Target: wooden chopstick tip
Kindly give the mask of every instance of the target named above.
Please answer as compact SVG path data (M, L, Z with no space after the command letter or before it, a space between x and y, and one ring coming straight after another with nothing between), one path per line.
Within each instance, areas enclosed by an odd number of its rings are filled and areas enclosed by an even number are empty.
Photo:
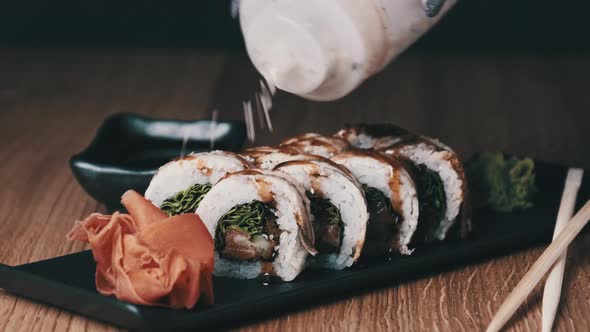
M578 187L581 186L582 179L583 177L584 171L583 169L575 168L571 168L568 172L566 179L566 185L570 184Z

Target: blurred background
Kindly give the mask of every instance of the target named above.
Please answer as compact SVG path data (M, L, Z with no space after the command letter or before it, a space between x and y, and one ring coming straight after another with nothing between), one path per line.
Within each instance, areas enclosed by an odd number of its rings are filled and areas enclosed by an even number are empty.
M0 8L0 41L3 45L20 46L111 47L180 48L244 50L238 22L230 17L230 0L171 0L167 1L141 0L111 0L95 1L61 0L48 1L38 0L22 0L3 4ZM588 14L590 10L590 2L582 0L564 0L560 1L542 0L462 0L435 29L413 47L412 51L481 52L529 52L556 53L588 51L590 46L588 32Z
M590 157L583 148L590 130L590 102L586 91L590 84L590 41L587 15L590 11L590 2L582 0L463 0L433 29L380 74L372 78L346 98L330 103L311 102L285 93L278 93L273 111L274 133L258 131L256 144L275 144L283 137L303 131L331 132L346 123L391 121L411 129L441 138L466 156L478 150L500 150L565 163L590 167ZM259 76L246 55L238 22L230 16L230 0L117 0L90 1L68 0L23 0L1 4L0 12L0 113L5 124L4 136L41 115L47 125L51 113L57 126L64 118L81 128L70 133L81 137L67 151L72 153L86 145L106 115L124 111L163 117L187 119L210 118L212 109L219 109L220 119L243 119L242 101L252 97L258 88Z

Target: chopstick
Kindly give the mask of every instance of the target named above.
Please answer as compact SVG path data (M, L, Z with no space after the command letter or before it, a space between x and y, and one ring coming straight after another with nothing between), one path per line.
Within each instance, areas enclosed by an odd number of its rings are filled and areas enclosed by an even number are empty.
M553 265L558 258L563 254L568 246L590 220L590 199L582 208L567 224L567 225L560 234L543 253L529 270L504 302L492 320L486 331L489 332L495 332L500 330L510 318L544 275Z
M542 305L542 332L550 332L554 322L559 304L565 267L565 263L567 248L555 264L549 273L544 289ZM567 176L554 231L553 240L557 238L565 226L568 220L572 217L574 210L578 191L581 185L582 179L584 172L582 169L569 169Z

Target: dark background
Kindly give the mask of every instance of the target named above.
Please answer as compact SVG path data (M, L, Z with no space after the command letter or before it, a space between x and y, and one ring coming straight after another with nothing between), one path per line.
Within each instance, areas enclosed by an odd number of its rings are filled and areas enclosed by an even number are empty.
M206 48L242 50L243 46L238 22L230 17L230 0L173 0L165 1L143 0L103 0L95 1L73 0L22 0L0 6L0 46L101 47L146 48ZM462 0L436 28L411 49L417 51L494 53L509 52L546 54L551 53L586 53L590 50L588 20L590 2L582 0Z

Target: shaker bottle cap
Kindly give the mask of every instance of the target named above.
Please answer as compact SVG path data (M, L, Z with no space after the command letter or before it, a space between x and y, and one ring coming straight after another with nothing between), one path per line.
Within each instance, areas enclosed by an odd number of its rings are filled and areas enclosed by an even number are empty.
M309 99L326 101L340 98L350 92L371 74L376 60L381 57L383 42L382 26L376 6L369 6L356 0L245 0L241 2L240 13L241 26L249 56L255 67L269 82L282 90L302 96Z
M253 64L266 80L280 89L299 95L307 94L317 89L325 80L330 70L329 60L321 42L301 21L296 21L281 14L271 8L260 13L244 33L247 41L247 49Z

